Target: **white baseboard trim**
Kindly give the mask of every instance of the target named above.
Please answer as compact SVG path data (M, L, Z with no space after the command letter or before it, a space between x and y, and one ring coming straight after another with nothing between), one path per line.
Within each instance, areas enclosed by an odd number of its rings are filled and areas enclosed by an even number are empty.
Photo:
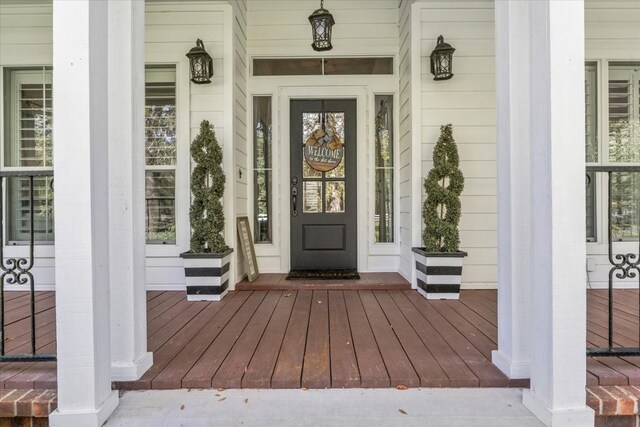
M101 427L107 420L117 407L119 403L118 391L111 391L101 406L93 410L88 410L64 411L64 402L58 402L58 404L62 403L62 412L59 407L49 415L49 423L50 427Z
M140 379L145 372L153 365L153 353L147 352L130 364L111 364L111 381L134 381Z
M514 361L510 359L498 350L492 350L492 363L497 367L510 379L525 379L530 378L530 361Z
M541 421L547 426L577 427L594 426L594 411L585 404L572 408L566 408L555 410L548 408L546 404L536 397L528 388L523 391L523 404L528 409Z

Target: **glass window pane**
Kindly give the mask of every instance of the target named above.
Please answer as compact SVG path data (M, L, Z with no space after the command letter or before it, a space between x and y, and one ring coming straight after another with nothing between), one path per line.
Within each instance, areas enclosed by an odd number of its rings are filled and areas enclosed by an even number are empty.
M393 134L393 95L375 95L375 101L377 112L375 120L375 209L374 215L375 242L380 243L394 242L394 209L393 194L394 182L393 157L394 153L393 148L394 143Z
M587 63L585 70L585 136L586 158L586 162L598 162L598 143L597 110L597 68L595 63Z
M322 75L322 58L257 58L253 60L253 76L297 75Z
M345 213L345 181L325 181L326 211L328 213Z
M612 240L637 240L640 234L639 230L640 222L640 173L612 173L611 192L611 214Z
M393 242L394 231L393 212L393 169L377 169L375 178L376 190L375 199L376 201L374 218L375 226L375 241L382 243Z
M314 169L308 164L306 160L303 160L303 178L321 178L323 173ZM302 158L304 159L304 154Z
M303 213L323 213L322 198L322 181L303 181Z
M9 242L30 241L30 178L7 178L9 198L9 205L8 214L9 218L8 237ZM52 177L37 177L33 179L34 219L34 242L49 242L54 240L54 221Z
M176 98L175 67L155 67L147 66L145 74L145 139L146 165L176 165Z
M326 58L324 61L324 71L325 75L363 75L367 74L388 75L393 74L393 57L381 57L379 58Z
M330 171L326 172L325 175L328 178L345 178L345 174L346 154L346 150L343 154L342 159L339 165L335 168Z
M254 170L254 177L255 199L255 215L254 227L255 231L254 241L263 243L272 241L271 231L272 229L271 206L271 171L267 170Z
M303 113L302 117L303 123L303 135L302 144L304 145L314 131L321 129L321 113Z
M146 173L146 184L145 188L146 202L145 208L146 216L146 233L147 241L156 242L175 243L176 232L175 225L175 172L171 170L169 171L148 171Z
M6 69L5 80L6 84L5 111L5 166L22 167L52 167L53 124L52 105L52 69L42 68L37 69Z
M253 100L254 116L254 133L253 137L254 147L254 239L255 243L267 243L272 242L272 210L271 206L272 200L272 175L271 171L272 153L272 141L271 96L254 96Z
M640 162L640 120L639 116L640 102L640 63L632 65L610 65L608 86L609 90L609 161L614 162L631 162L636 163Z

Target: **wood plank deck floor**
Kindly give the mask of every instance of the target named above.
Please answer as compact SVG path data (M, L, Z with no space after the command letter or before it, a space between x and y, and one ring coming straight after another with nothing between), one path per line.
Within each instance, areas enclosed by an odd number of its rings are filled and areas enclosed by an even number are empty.
M391 387L400 385L410 387L494 387L527 386L528 381L509 381L491 362L491 351L497 347L496 291L488 290L462 291L460 301L427 301L414 291L387 289L336 290L332 289L311 290L303 288L294 290L260 290L231 292L221 303L187 302L184 292L148 292L148 347L154 354L154 365L139 381L113 383L119 389L161 389L202 387L245 388L270 388ZM587 381L589 385L640 385L640 357L587 358ZM56 388L56 363L0 363L0 388ZM8 353L27 352L30 340L27 293L8 291L5 295L6 347ZM616 290L615 345L631 346L638 342L638 291ZM55 352L55 296L53 292L38 292L36 298L38 352ZM606 291L590 290L588 294L588 346L606 345Z

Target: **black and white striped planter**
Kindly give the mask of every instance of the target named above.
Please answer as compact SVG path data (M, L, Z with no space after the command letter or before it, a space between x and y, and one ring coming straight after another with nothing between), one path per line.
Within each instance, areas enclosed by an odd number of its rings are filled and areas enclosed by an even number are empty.
M219 301L227 294L229 283L229 272L231 255L234 249L230 249L223 253L196 253L186 252L179 255L184 259L185 277L188 301Z
M413 248L416 270L416 283L418 292L428 299L458 299L460 288L463 263L463 259L467 256L467 253L462 251L446 253L444 252L427 252L422 248Z

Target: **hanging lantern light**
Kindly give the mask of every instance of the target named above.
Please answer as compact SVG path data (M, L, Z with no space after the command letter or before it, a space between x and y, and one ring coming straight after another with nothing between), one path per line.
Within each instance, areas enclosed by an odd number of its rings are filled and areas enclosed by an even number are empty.
M191 81L196 84L206 84L211 82L210 78L213 76L213 62L211 57L207 52L201 39L197 39L196 44L186 55L189 59L190 63Z
M437 44L430 56L431 61L431 73L435 76L433 80L447 80L453 78L452 67L452 55L455 50L452 46L444 42L444 38L441 34L437 40Z
M323 7L324 0L321 0L320 8L314 11L308 18L312 27L313 39L312 48L317 51L324 51L332 49L331 38L331 31L332 27L335 23L334 19L331 13Z

